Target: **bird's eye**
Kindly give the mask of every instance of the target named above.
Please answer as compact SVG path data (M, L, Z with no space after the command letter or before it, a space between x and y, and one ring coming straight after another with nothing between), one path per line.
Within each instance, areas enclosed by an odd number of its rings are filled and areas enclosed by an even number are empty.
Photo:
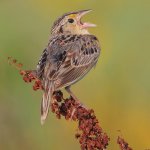
M74 21L74 19L70 19L72 18L68 19L69 24L70 23L73 23Z

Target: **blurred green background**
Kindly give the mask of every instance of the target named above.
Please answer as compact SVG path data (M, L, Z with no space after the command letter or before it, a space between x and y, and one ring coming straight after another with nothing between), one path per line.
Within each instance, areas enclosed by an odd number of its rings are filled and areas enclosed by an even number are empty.
M56 18L66 12L90 8L94 10L91 14L87 15L84 19L90 22L97 24L97 28L90 29L90 32L98 37L101 41L102 51L100 59L96 68L89 73L86 77L72 88L75 93L83 103L90 108L93 108L103 128L111 138L111 141L108 150L115 150L119 149L116 143L117 135L121 135L116 130L121 130L123 136L135 150L142 150L150 148L150 62L150 0L115 0L111 1L105 0L77 0L73 1L65 0L61 1L57 0L54 1L50 0L0 0L0 90L0 150L64 150L76 150L80 149L78 141L73 138L76 131L77 123L63 120L57 120L54 114L50 114L44 126L40 126L40 103L42 95L42 91L34 92L32 86L23 82L16 69L8 65L7 60L7 56L12 56L24 64L25 69L34 69L42 52L48 41L51 25Z

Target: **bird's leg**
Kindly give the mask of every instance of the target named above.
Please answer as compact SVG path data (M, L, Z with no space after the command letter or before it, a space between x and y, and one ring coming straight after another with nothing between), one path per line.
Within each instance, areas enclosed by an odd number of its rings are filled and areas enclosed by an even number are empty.
M78 99L70 89L71 86L68 86L64 88L66 89L66 90L75 101L77 101L77 103L81 104L78 106L84 106L82 107L86 108Z
M70 86L65 87L66 90L75 101L77 101L78 104L79 102L79 106L81 106L85 108L86 109L87 109L78 99L73 93L70 89ZM72 119L72 118L76 110L76 108L74 108L71 114L71 121Z
M70 86L65 87L66 90L70 95L73 99L79 103L79 100L77 98L70 89ZM76 108L74 108L71 114L71 121L72 119L72 118L76 110Z
M71 97L78 102L80 101L78 99L70 89L70 86L66 86L68 87L65 87L66 91L70 94Z

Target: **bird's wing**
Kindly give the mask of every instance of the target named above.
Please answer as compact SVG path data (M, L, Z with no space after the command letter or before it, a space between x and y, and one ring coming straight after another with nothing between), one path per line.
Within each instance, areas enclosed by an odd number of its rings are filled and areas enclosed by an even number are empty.
M36 68L37 76L40 80L43 76L44 70L45 67L48 54L48 52L46 48L43 50L43 52L39 61L37 65L37 70Z
M48 49L48 53L49 53L44 71L45 80L53 80L55 83L55 89L60 88L66 86L67 86L76 82L82 78L95 65L98 59L100 52L100 48L99 43L96 37L92 35L62 35L55 39L50 42Z

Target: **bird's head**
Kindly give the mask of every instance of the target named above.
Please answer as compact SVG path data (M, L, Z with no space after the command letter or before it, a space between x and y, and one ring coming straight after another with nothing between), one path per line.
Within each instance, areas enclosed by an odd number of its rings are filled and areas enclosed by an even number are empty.
M82 10L80 11L67 13L62 16L55 21L51 31L52 35L59 34L89 34L88 29L90 27L94 27L97 25L90 23L83 23L81 20L84 15L92 11L90 10Z

